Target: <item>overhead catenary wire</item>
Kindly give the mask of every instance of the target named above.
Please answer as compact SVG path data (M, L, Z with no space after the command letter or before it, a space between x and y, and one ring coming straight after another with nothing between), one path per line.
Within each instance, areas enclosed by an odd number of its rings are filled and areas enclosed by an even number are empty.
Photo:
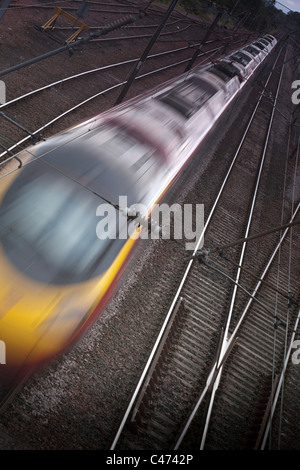
M198 252L192 256L187 259L192 259L196 258L200 259L202 258L204 259L214 253L222 253L226 249L242 244L242 243L257 239L293 226L300 224L300 220L296 220L273 228L263 232L243 238L234 241L230 243L218 246L210 250L206 249L198 250Z
M139 59L135 58L104 66L93 69L79 73L51 83L32 91L6 102L0 105L0 109L7 107L14 103L47 89L55 86L86 75L106 70L112 68L129 64L134 63ZM160 57L169 54L179 52L190 49L197 46L198 44L193 45L189 44L190 45L154 54L148 56L148 60L149 59ZM199 53L199 57L209 53L214 54L219 51L222 47L218 47L204 53L200 54Z
M21 9L34 8L39 8L45 6L49 6L60 5L64 3L70 3L71 0L62 0L58 2L53 2L45 3L42 5L37 4L23 5L12 5L8 8L0 8L0 11L6 10L13 11Z
M291 295L291 292L285 293L287 292L283 292L278 286L278 282L276 286L276 287L273 285L267 282L266 280L260 279L263 283L266 286L289 301L289 303L292 303L298 305L298 304ZM257 278L257 274L249 269L248 269L243 266L242 266L223 254L224 253L220 252L221 257L226 261L230 263L241 270L241 271L246 273L252 276Z
M27 140L22 139L18 144L12 147L11 147L5 152L0 155L0 157L3 157L6 153L10 152L20 144L25 143L23 142ZM77 107L73 107L65 113L61 114L58 118L56 118L51 121L50 121L49 125L51 124L61 117L62 117L69 112L73 111ZM98 94L97 94L90 98L91 99L98 96L102 93L104 94L107 91L114 89L115 87L112 87ZM36 58L26 62L27 63L20 64L20 66L24 66L29 64L29 62L34 61L40 59L41 55L39 58ZM12 69L8 69L8 70L0 72L0 74L4 74L9 72ZM155 72L151 72L149 73L137 78L141 78L143 77L151 74L152 73L157 73ZM77 106L78 107L85 103L89 101L89 99L84 101ZM116 85L116 87L124 85L124 81L118 85ZM41 131L41 129L40 129L33 134L35 134ZM163 70L169 67L166 67L159 70ZM148 7L150 3L151 5L151 1L147 6L146 10ZM182 61L178 64L186 62ZM1 106L4 106L8 104L5 104ZM12 100L11 102L15 101L16 100ZM95 34L99 33L97 31ZM73 42L72 46L75 44ZM107 28L109 29L109 25ZM191 47L193 46L189 46L187 47ZM61 82L57 82L55 83L59 83ZM30 93L26 95L32 94ZM69 78L65 79L68 80ZM52 52L49 53L52 54ZM70 51L72 50L71 48ZM43 89L45 88L40 88Z
M288 131L288 138L286 155L285 164L284 181L282 202L281 217L281 223L283 223L284 217L286 197L287 182L288 164L290 148L291 136L291 126L289 126ZM277 273L277 289L279 286L279 278L281 266L281 261L282 251L281 246L278 254ZM280 448L280 438L282 421L283 392L282 394L280 415L279 418L278 443L278 448ZM270 426L269 443L269 448L271 445L271 425L272 417L270 413L269 422ZM273 396L274 373L274 369L272 373L273 374L272 381L272 394L271 396L273 401ZM287 337L288 327L286 331L285 348L284 357L286 357L286 346L287 342L286 341ZM276 332L274 330L274 351L273 356L275 359L275 336ZM278 296L276 296L275 299L276 302L275 307L277 310L278 306ZM289 311L290 306L290 302L288 303L287 316ZM288 286L288 297L290 294L289 292L290 290ZM290 123L292 118L292 113L290 116Z
M57 102L57 100L62 90L62 82L61 80L58 88L59 89L55 91L55 96L51 103L51 105L49 108L48 116L47 116L46 120L39 137L40 139L43 137L43 133L47 126L48 121L49 122L51 114L53 111ZM69 55L66 61L64 73L65 76L66 74L71 61L72 55Z
M119 83L99 92L92 96L84 100L53 119L47 123L47 127L51 125L68 114L94 99L125 84L125 81ZM182 64L191 59L188 58L174 64L169 65L141 75L136 78L136 80L142 79L153 74ZM7 149L8 150L0 154L0 158L4 156L8 153L20 146L30 139L30 136L27 136ZM33 135L37 135L43 130L43 126L32 133ZM0 166L6 163L14 157L13 155L2 162L0 162ZM211 51L219 50L217 48Z
M156 342L150 354L147 362L142 373L138 383L133 393L132 397L121 422L112 444L110 450L114 450L116 446L135 401L149 368L157 347L174 309L176 306L182 292L183 287L189 274L193 264L194 255L189 261L187 266L181 278L179 286L174 296L167 313L163 325ZM254 110L252 113L241 141L229 167L214 202L201 233L198 239L194 250L194 254L198 253L198 249L209 226L211 219L213 216L222 194L234 167L241 148L246 138L247 134L259 107L261 100L261 96L258 100ZM188 426L194 415L192 415L174 449L177 450ZM206 385L198 403L200 403L207 392L209 384ZM272 71L266 81L265 86L267 86L272 74ZM275 61L275 65L279 57L279 53Z
M242 324L252 304L254 297L257 293L268 271L276 256L281 245L285 239L289 229L287 227L282 234L279 241L276 246L268 261L260 278L252 292L252 293L243 311L239 320L230 336L228 340L227 350L231 348L236 338ZM174 450L178 449L184 437L186 432L198 409L203 400L206 395L209 388L212 384L212 376L210 376L203 391L196 404L176 444ZM299 211L300 207L300 202L291 217L291 222L295 218ZM299 314L300 317L300 311Z
M263 172L272 126L274 121L275 109L283 76L284 64L282 64L281 71L277 87L275 101L272 108L271 116L269 121L262 151L260 156L257 170L257 174L251 197L251 202L247 219L244 238L247 239L249 235L254 213L259 187L261 183L261 177ZM230 301L222 343L220 355L220 359L225 353L228 346L228 339L230 324L231 326L233 312L237 294L237 288L240 287L240 281L241 271L239 267L235 275L234 286ZM210 398L210 402L209 411L207 415L201 441L200 449L204 448L205 443L210 420L211 412L219 382L221 377L222 369L220 371L213 386L213 389ZM242 264L246 253L247 242L245 240L242 244L239 260L239 264ZM257 300L255 294L253 294L253 300ZM285 52L285 58L286 56L286 50ZM219 359L217 364L219 365Z
M280 449L281 441L281 435L282 419L284 398L285 376L285 370L282 376L281 400L280 405L280 420L278 434L278 449ZM298 138L297 147L297 153L294 170L294 178L293 183L292 196L291 213L293 213L295 201L296 182L297 176L298 166L299 152L300 138ZM292 257L292 250L293 232L291 227L289 245L288 272L288 292L290 292L291 279ZM288 337L286 331L285 339L284 360L286 359L288 348ZM288 325L290 321L290 305L288 305L287 312L287 317L286 321ZM270 436L271 434L271 422L270 424Z
M117 104L121 103L125 97L135 78L141 68L145 62L151 50L166 24L178 2L178 0L172 0L166 12L165 13L161 22L152 36L146 47L140 57L133 70L127 80L116 101L116 105Z
M251 294L251 292L244 287L241 283L232 278L229 274L222 270L218 267L213 265L212 264L205 261L203 264L210 269L214 270L215 271L230 280L235 286L239 288L243 291L253 300L257 303L268 313L272 316L273 316L275 320L280 320L282 326L286 326L286 324L278 318L276 314L275 314L259 300L257 298L255 295Z
M102 35L106 34L127 24L134 22L143 17L146 13L141 11L135 15L130 15L112 23L96 31L89 34L89 36L81 38L75 41L70 44L66 44L56 49L49 52L23 62L0 72L0 78L14 71L16 71L45 59L53 56L65 51L72 53L74 47L81 45L85 45L94 39Z

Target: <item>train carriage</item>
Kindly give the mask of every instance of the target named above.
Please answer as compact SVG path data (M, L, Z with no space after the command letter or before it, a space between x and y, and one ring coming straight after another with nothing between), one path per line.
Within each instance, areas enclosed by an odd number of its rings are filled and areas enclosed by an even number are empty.
M22 167L0 177L0 325L1 339L6 345L8 369L23 366L33 367L50 359L73 344L103 310L131 254L141 229L140 224L136 220L133 237L128 236L128 207L120 207L120 196L126 196L128 205L143 204L150 213L155 203L159 202L220 117L245 84L250 76L269 51L264 47L264 51L252 44L239 50L213 65L195 68L191 71L81 124L21 152L18 156ZM274 47L275 38L269 37L269 43ZM101 210L104 204L108 216Z

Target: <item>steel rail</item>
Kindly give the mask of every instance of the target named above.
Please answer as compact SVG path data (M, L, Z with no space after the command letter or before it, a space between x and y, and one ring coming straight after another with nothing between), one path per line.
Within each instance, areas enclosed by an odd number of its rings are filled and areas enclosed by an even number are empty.
M101 39L95 39L91 40L91 43L100 42L106 42L120 40L125 41L123 40L142 39L152 37L152 34L141 34L143 35L131 36L115 36L107 38ZM172 31L161 33L159 37L177 34L181 33L187 30L192 25L187 25L181 29L175 30L177 31ZM179 40L182 41L182 39Z
M28 136L22 139L10 147L0 154L0 158L11 153L15 149L30 139L37 134L38 134L51 125L71 112L87 103L92 100L108 92L125 84L127 82L120 82L120 83L106 89L90 97L71 108L47 123L40 128L33 132ZM155 73L157 73L182 64L190 60L190 58L181 61L147 73L146 73L139 76L134 80L138 80ZM207 52L199 54L198 57L207 56L208 52L216 51L214 53L223 48L221 46ZM0 163L0 166L14 158L16 158L18 154L15 154ZM22 99L32 94L32 92L28 93L30 94L23 95L18 99ZM34 90L34 92L42 91L45 87L41 88L43 89ZM3 107L6 104L11 104L13 100L8 103L4 103ZM84 72L81 74L89 73L89 72ZM54 85L48 85L47 88ZM237 43L241 41L240 40L235 42ZM204 57L208 59L210 58Z
M228 314L220 353L220 357L216 364L216 369L218 369L218 374L215 380L210 398L209 407L206 420L201 442L200 450L203 450L205 443L215 396L217 390L220 382L223 367L219 367L227 350L228 339L227 338L238 288L241 273L241 269L246 251L247 241L244 241L242 245L242 249L238 263L239 265L236 276ZM278 96L281 84L284 67L284 59L282 66L281 72L278 83L275 97L272 108L272 111L268 127L258 172L253 196L245 233L245 238L248 237L253 218L254 211L260 182L270 137L271 130L273 123L275 111L277 104Z
M135 25L123 27L127 29L136 28L142 29L145 28L155 28L159 25L155 24L151 24L153 25ZM54 29L58 31L66 31L74 29L74 27L70 26L66 26L62 27L55 27ZM176 19L175 21L169 22L165 25L168 26L172 26L177 23L184 21L180 19ZM90 26L89 29L90 30L103 28L105 26Z
M111 69L115 67L137 62L139 58L131 59L124 61L104 66L94 69L79 73L51 83L32 91L20 96L0 105L0 110L23 99L38 93L54 86L62 84L66 82L89 74ZM181 52L198 46L200 43L183 47L166 51L160 53L149 55L148 59L156 58L162 56L172 53ZM222 48L222 46L219 47L206 52L208 54L213 52ZM200 58L204 53L199 55Z
M212 368L207 380L206 384L191 414L176 444L174 448L176 451L181 443L199 407L215 379L215 373L217 361ZM230 168L230 172L236 160L243 145L249 130L263 97L266 88L274 71L275 68L283 47L282 46L278 54L264 86L262 93L261 93L254 110L249 120L247 127L236 152L231 166ZM216 203L219 199L221 195L219 192L213 208L214 211ZM227 347L231 347L233 341L229 341ZM211 212L209 216L208 224L213 214L213 213ZM226 183L229 176L227 176ZM196 249L193 257L197 251ZM205 230L207 227L205 225Z
M273 403L270 412L270 416L271 420L269 419L265 430L260 449L264 450L269 433L270 429L270 424L275 411L283 383L291 353L296 334L298 328L300 317L300 310L299 310L294 326L288 350L287 351L283 366L275 393Z
M109 450L114 450L116 446L137 397L150 367L153 359L158 348L162 337L168 324L173 311L180 297L182 290L192 266L194 260L192 257L189 261L185 271L182 277L177 291L174 296L170 307L168 311L163 324L150 354L146 364L135 389L119 427L111 446ZM263 93L261 93L254 110L250 118L243 136L225 177L217 195L215 200L199 238L193 253L194 257L198 251L211 220L228 180L247 135L250 127L263 97ZM281 53L282 47L276 59L273 67L267 79L263 88L263 92L265 90ZM208 382L205 388L205 395L208 388ZM178 443L178 447L182 439L176 444L175 451Z
M38 134L54 123L68 114L75 110L94 99L125 84L126 80L110 87L90 97L79 103L53 119L32 133L33 137ZM136 80L138 80L155 73L157 73L168 69L182 64L190 60L189 58L174 64L171 64L162 68L143 74L137 77ZM32 137L29 135L24 138L10 147L5 151L0 154L0 158L1 158L11 152L18 147L29 140ZM0 166L5 163L16 157L17 153L16 155L12 155L4 161L0 162ZM222 49L220 48L222 47L214 49L217 50ZM199 56L206 55L204 54L200 54Z

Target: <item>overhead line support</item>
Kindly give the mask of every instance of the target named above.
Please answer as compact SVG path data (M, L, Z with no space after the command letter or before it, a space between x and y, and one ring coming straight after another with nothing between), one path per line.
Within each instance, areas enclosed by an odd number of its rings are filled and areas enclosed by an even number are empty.
M210 35L221 17L222 17L223 13L222 11L219 11L216 16L213 22L210 26L205 36L201 42L199 46L196 50L193 56L187 66L185 70L185 72L187 72L191 69L199 54L199 53L208 40Z
M157 40L173 11L175 7L179 0L173 0L165 14L161 23L158 27L156 31L149 42L141 57L138 61L135 67L120 94L116 101L115 105L120 104L123 100L135 78L140 69L146 60L153 46Z
M93 39L100 36L108 33L112 31L128 24L133 23L139 19L146 14L144 10L141 10L137 15L133 16L128 16L107 26L97 30L98 31L93 32L87 37L79 39L75 41L71 44L66 44L56 49L49 52L16 65L9 68L0 72L0 77L12 72L31 65L40 61L58 54L64 51L68 50L71 55L74 47L85 44L89 42Z

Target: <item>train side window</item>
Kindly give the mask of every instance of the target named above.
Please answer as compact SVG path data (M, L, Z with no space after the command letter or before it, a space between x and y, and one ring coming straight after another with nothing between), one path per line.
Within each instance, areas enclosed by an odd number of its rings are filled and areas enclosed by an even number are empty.
M227 62L222 62L210 68L209 71L210 72L216 75L220 78L227 83L228 82L235 76L239 75L239 71L234 65Z
M261 50L265 49L265 46L259 42L256 42L253 44Z
M239 63L244 66L246 66L251 60L252 59L245 54L241 52L237 52L239 53L235 53L230 56L230 59Z
M261 39L260 42L261 43L265 45L266 46L268 46L269 45L267 41L265 39Z
M274 37L273 39L272 36L268 35L263 38L271 43L274 41Z
M259 51L254 48L255 47L248 46L244 48L246 49L245 50L251 54L255 57L255 56L259 55Z
M188 119L203 106L210 97L217 92L217 89L205 81L197 77L191 77L170 91L158 97L158 100L171 107Z

